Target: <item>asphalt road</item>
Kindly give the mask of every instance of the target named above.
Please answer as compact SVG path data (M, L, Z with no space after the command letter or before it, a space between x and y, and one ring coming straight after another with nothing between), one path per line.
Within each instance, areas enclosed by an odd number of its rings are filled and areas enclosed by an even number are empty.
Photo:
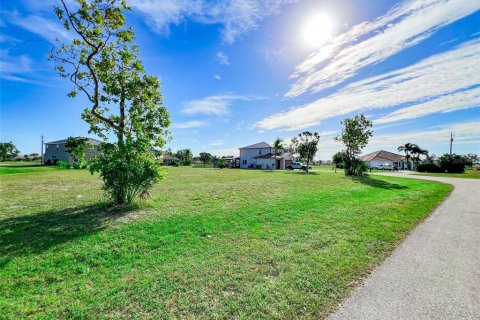
M337 312L331 315L329 319L480 319L480 179L470 179L430 177L393 173L388 175L439 181L454 185L454 191L434 212L428 219L419 225L393 253L372 274L349 298L342 303Z

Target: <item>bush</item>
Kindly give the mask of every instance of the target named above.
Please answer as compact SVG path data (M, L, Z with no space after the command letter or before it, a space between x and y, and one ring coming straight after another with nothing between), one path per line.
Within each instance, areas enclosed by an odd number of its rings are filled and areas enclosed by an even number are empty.
M441 172L456 173L464 173L465 171L465 165L467 164L467 160L463 156L455 154L445 154L438 158L437 162L440 167L441 171Z
M346 159L344 163L345 173L346 175L357 176L361 176L366 175L367 171L368 171L368 167L367 163L359 159L352 159L354 160L350 162Z
M424 172L437 173L442 172L440 166L434 163L421 163L416 166L416 171L419 172Z
M156 181L163 178L163 172L161 172L152 154L147 153L133 142L119 147L117 144L105 143L100 146L101 155L96 157L91 162L90 169L90 173L99 172L104 182L103 188L111 197L115 204L126 204L131 203L137 195L142 199L149 197L149 191Z
M63 168L67 168L68 169L72 167L72 166L69 162L63 161L59 160L61 161L57 161L56 164L56 166Z

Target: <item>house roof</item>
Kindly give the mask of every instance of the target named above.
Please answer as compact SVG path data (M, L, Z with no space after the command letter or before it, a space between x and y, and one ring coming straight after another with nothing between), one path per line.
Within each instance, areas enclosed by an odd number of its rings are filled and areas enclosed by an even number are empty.
M253 149L268 148L272 148L268 143L264 142L259 142L261 143L258 143L247 146L238 149Z
M93 145L97 145L101 143L102 143L102 141L95 139L91 138L87 138L89 143ZM49 142L44 143L46 144L65 144L67 140L68 139L65 139L61 140Z
M361 160L366 161L372 161L376 160L378 161L387 160L395 162L399 162L400 161L405 160L405 157L401 155L386 151L382 150L380 150L365 155L360 157Z

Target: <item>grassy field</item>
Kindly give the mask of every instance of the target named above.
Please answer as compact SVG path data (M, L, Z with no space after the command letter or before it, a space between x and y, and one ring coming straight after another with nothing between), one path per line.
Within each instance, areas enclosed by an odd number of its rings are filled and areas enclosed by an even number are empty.
M478 179L480 179L480 170L466 170L465 173L461 174L449 173L422 173L418 175L429 176L444 177L459 178Z
M119 318L124 319L207 318L322 318L329 314L344 297L452 190L451 186L432 182L376 176L351 179L339 174L317 172L307 175L301 172L272 172L232 169L181 168L168 168L168 178L156 186L151 200L128 209L112 210L105 206L100 179L84 170L53 170L0 175L0 318L51 318L86 319Z
M44 172L48 172L54 170L61 170L63 169L58 167L52 166L42 166L38 163L27 162L23 162L17 161L19 162L0 162L0 175L13 174L29 173Z

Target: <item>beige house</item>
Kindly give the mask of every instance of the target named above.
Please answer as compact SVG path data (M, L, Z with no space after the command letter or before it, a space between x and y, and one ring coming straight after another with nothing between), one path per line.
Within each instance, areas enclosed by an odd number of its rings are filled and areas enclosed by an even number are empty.
M400 170L406 169L407 165L405 161L405 157L401 155L386 151L380 150L365 155L360 157L361 160L366 162L370 168L377 168L381 165L389 164L393 166L393 168Z

